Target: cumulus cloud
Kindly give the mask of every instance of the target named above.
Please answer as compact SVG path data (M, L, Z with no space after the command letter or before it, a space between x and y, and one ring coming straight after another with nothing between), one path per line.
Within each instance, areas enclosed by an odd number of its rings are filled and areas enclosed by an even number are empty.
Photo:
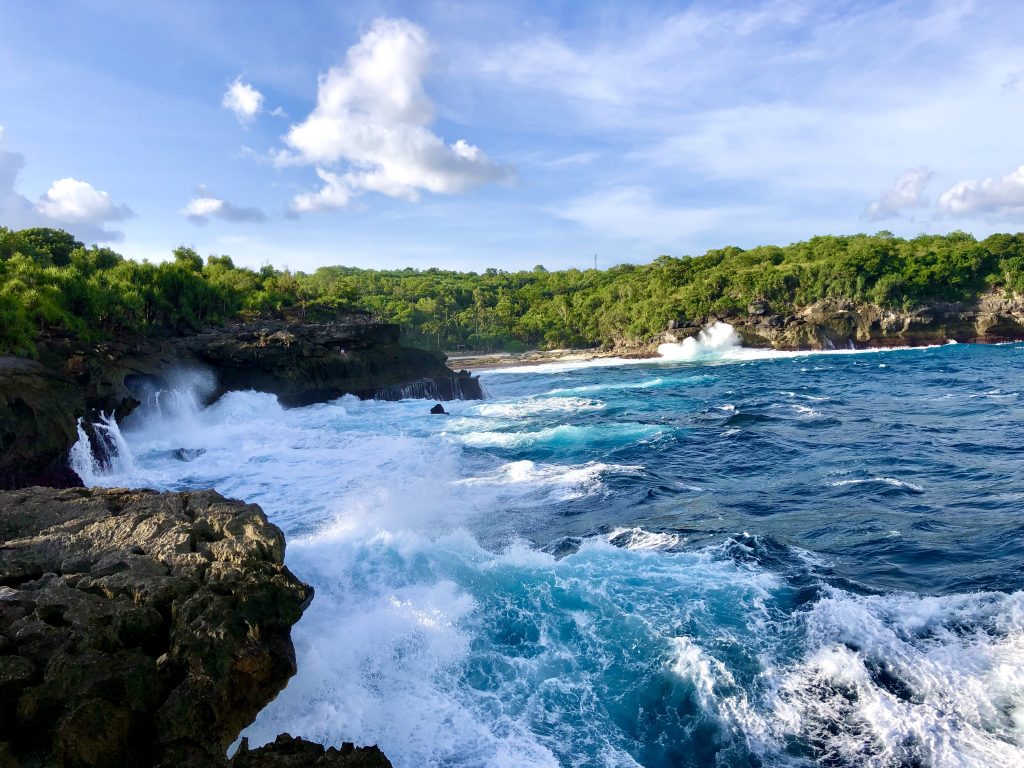
M908 209L928 206L928 201L925 195L925 189L934 175L926 167L919 167L905 170L889 189L884 192L878 199L869 203L864 213L870 220L879 220L894 217Z
M229 85L222 99L222 106L232 111L240 122L244 124L249 122L262 110L264 99L263 95L248 83L243 82L239 77Z
M981 181L971 180L961 181L940 196L938 206L941 213L954 216L980 215L986 217L1000 217L1024 214L1024 164L1009 174L1000 178L988 178Z
M189 201L181 211L188 219L192 223L198 226L204 225L214 218L232 222L260 222L265 221L266 217L262 211L253 207L238 207L212 194L205 187L199 186L195 197Z
M292 127L284 139L288 149L277 154L279 164L306 164L315 166L324 186L317 192L298 195L293 202L293 210L305 211L345 207L352 198L368 190L415 202L423 191L444 194L461 193L477 185L502 179L508 171L494 163L477 147L462 139L450 144L429 129L434 120L434 106L422 88L432 49L424 29L404 19L378 19L357 44L348 51L344 65L331 69L319 79L317 106L306 119Z
M123 239L123 232L106 228L108 224L130 218L134 215L128 206L115 203L107 192L94 188L91 184L70 177L54 181L48 190L35 203L16 191L17 180L25 165L24 154L0 150L0 224L16 229L40 226L50 226L68 229L80 238L100 242L116 242Z
M114 204L108 192L96 189L87 182L68 177L54 181L48 191L42 196L37 204L38 211L45 217L58 222L99 225L104 223L123 220L131 217L133 213L127 206Z

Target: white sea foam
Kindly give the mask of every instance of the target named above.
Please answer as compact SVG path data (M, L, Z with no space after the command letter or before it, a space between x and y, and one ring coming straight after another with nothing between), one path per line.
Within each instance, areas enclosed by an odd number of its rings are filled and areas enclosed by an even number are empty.
M542 414L561 413L574 413L601 410L606 407L602 401L590 398L574 397L532 397L521 400L506 402L485 402L468 409L462 413L474 413L482 416L511 418L515 419L531 417Z
M534 431L509 431L505 432L485 431L460 433L451 436L464 445L479 448L494 448L521 449L529 447L546 446L553 447L575 445L588 445L595 442L604 441L621 444L643 440L662 433L664 428L657 425L621 422L586 426L566 424Z
M661 376L636 382L611 383L584 385L578 387L556 388L549 391L547 395L564 394L584 394L602 391L630 389L643 389L661 386L665 381ZM714 380L709 377L703 377L693 376L692 380L701 379L705 381Z
M781 735L800 735L820 743L821 757L839 764L880 767L913 763L942 768L1024 765L1024 732L1021 708L1024 697L1024 593L995 593L938 597L894 596L857 597L838 591L817 603L805 617L809 651L801 662L785 670L778 681L775 715Z
M890 477L879 477L873 476L866 478L857 478L834 481L829 484L834 487L840 487L853 485L872 484L876 484L880 483L894 487L908 489L920 493L924 491L924 487L922 485L908 481Z
M686 538L679 534L667 532L652 532L639 527L617 528L607 535L607 540L617 546L635 550L643 549L660 550L672 549L686 542Z
M577 466L568 466L535 462L530 460L522 460L504 464L491 472L454 481L454 485L499 487L506 486L529 486L535 488L554 491L554 499L565 501L597 494L605 491L603 480L607 475L634 475L642 472L644 467L633 465L620 465L592 462ZM551 498L545 494L544 499Z
M678 343L667 343L659 345L658 354L663 360L680 361L690 361L723 356L728 352L741 346L741 342L732 325L718 321L701 330L697 336L685 339Z
M724 744L741 743L773 765L791 762L784 749L795 737L815 751L812 759L846 765L1013 766L1024 764L1024 595L979 594L932 598L903 595L860 597L838 590L798 611L791 610L792 588L782 576L746 557L733 559L735 543L688 551L682 534L622 527L559 559L521 543L510 546L524 514L547 514L545 502L601 493L611 478L644 470L598 461L573 466L538 460L509 461L497 450L515 442L516 428L529 445L547 449L638 441L657 433L660 425L600 423L539 429L522 415L536 398L484 405L508 406L484 415L477 403L452 403L453 418L430 417L422 402L384 403L343 400L302 409L283 410L271 395L241 391L204 410L197 404L140 413L121 433L128 462L89 466L95 483L214 488L260 504L288 532L288 565L316 588L316 598L294 630L299 672L245 733L256 746L283 731L334 744L343 740L380 744L397 766L550 766L573 764L637 765L632 727L651 728L651 745L682 738L671 726L676 699L664 698L669 716L632 720L649 703L660 705L666 684L688 689ZM836 483L867 482L921 488L896 478L855 476ZM206 450L187 463L167 455L178 446Z

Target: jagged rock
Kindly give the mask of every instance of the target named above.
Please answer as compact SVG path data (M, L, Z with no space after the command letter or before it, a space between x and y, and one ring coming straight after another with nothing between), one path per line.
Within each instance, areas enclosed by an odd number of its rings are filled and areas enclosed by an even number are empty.
M440 354L417 348L407 348L399 345L399 326L354 318L344 322L294 325L278 322L244 324L209 330L181 340L178 345L216 373L220 392L239 389L255 389L276 394L284 405L303 405L330 400L348 393L371 399L380 392L424 379L448 379L454 375ZM450 389L438 399L452 399Z
M794 315L785 317L771 313L763 302L751 304L746 315L718 318L699 318L689 322L674 321L664 335L664 341L678 341L697 334L704 325L716 319L731 323L745 346L793 350L883 346L915 346L944 343L948 341L989 343L1024 339L1024 296L1012 296L1000 291L991 291L970 302L939 302L906 310L899 310L866 303L828 299L803 308Z
M437 403L430 409L430 413L436 415L443 415L447 413L441 403Z
M196 449L182 448L177 448L170 452L171 456L177 460L183 462L188 462L192 461L206 453L206 449L200 448Z
M36 361L20 358L0 357L0 488L17 488L29 483L43 483L58 487L81 486L81 480L67 467L67 451L77 438L76 415L85 411L84 397L74 383Z
M0 765L37 766L191 767L224 765L226 748L296 671L290 629L312 597L312 589L295 578L283 564L284 538L257 506L227 500L214 492L160 493L146 491L33 488L0 493L0 759Z
M207 402L231 390L255 389L276 394L284 405L295 406L327 401L346 394L390 400L414 396L439 400L482 398L479 380L467 371L456 373L449 369L439 353L399 345L399 327L355 314L344 321L290 324L280 320L230 324L188 336L159 339L131 339L88 345L69 338L49 337L39 342L40 361L0 356L0 488L15 488L38 484L59 487L80 485L80 481L68 467L67 454L77 438L76 423L80 416L93 423L102 412L122 419L154 393L171 385L175 373L183 369L201 369L211 373Z
M391 763L376 746L356 748L352 743L344 742L340 748L325 748L321 745L292 737L286 733L278 736L274 742L250 751L245 740L229 764L231 768L391 768Z

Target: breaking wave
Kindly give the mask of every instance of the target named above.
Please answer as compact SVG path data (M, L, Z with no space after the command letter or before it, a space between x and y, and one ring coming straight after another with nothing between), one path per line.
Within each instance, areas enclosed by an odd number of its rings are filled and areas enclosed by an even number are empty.
M285 731L318 741L378 743L396 766L670 766L1005 767L1024 765L1024 593L1017 575L1024 550L1019 537L1022 463L1019 398L995 396L1020 390L1011 368L979 364L969 344L947 349L939 366L911 352L883 371L843 357L823 371L800 371L801 364L700 367L742 352L721 328L657 368L579 368L492 380L492 401L450 403L451 416L432 416L424 401L378 402L346 399L288 410L267 393L232 392L205 408L197 384L186 381L141 406L125 423L82 424L72 461L87 484L215 489L260 504L288 536L287 565L316 589L316 598L293 631L299 673L244 733L255 746ZM904 375L897 393L888 384L892 370Z

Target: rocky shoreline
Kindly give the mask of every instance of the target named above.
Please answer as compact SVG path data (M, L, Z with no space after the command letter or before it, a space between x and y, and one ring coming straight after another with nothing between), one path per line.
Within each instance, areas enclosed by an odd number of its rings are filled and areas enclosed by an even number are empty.
M313 589L296 578L284 564L285 538L257 506L225 499L215 492L167 493L113 489L68 489L32 488L0 494L0 766L93 766L205 768L209 766L363 766L370 768L391 765L378 749L328 749L283 735L275 744L256 750L241 749L230 763L225 750L295 673L295 656L289 632L313 597Z
M172 386L174 378L185 370L209 372L210 386L204 397L210 403L229 390L254 389L275 394L285 406L301 406L350 394L366 399L430 398L435 400L476 399L483 397L478 378L465 371L451 371L440 353L399 345L399 327L356 315L334 323L300 324L272 321L231 324L189 336L158 339L134 339L92 344L64 338L43 339L38 360L0 356L0 488L17 488L35 484L67 488L82 484L68 466L68 453L78 438L76 424L81 417L87 424L106 414L122 419L153 394Z
M731 324L745 347L775 349L789 351L939 345L954 341L961 343L1000 343L1024 340L1024 298L991 291L972 302L937 304L906 310L897 310L876 305L843 301L823 301L784 315L771 312L769 305L752 304L745 314L725 314L673 321L659 337L643 341L616 339L602 347L587 349L534 350L521 353L497 353L451 357L452 362L478 370L613 358L649 359L658 357L658 344L677 343L697 335L707 326L719 321Z
M812 350L890 346L921 346L943 344L952 341L963 343L997 343L1024 339L1024 296L1008 295L1000 291L991 291L970 302L939 303L902 310L871 304L833 300L819 302L786 315L774 313L768 305L762 303L749 305L746 315L712 316L671 325L661 341L678 341L696 334L709 323L718 320L731 324L745 346L786 350Z

